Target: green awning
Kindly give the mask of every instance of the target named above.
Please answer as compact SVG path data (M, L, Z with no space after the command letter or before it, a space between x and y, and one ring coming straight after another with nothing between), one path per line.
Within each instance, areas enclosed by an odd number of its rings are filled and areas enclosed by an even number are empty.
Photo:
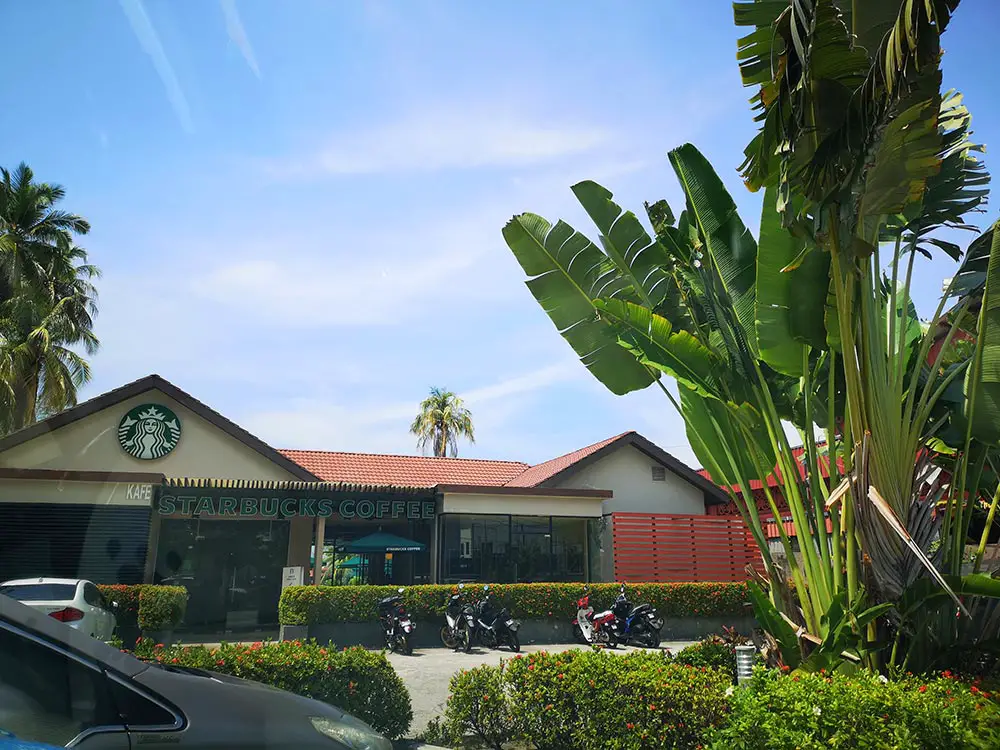
M361 553L388 552L419 552L425 550L425 545L419 542L403 538L396 535L382 532L377 532L336 547L338 552Z

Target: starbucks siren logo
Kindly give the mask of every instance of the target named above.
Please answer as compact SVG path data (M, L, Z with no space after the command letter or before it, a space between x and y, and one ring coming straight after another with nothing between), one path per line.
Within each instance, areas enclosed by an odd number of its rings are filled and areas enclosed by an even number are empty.
M151 460L160 458L171 452L176 447L181 435L181 428L179 420L171 410L160 405L144 404L131 409L122 419L118 429L118 437L121 447L129 454L138 459Z

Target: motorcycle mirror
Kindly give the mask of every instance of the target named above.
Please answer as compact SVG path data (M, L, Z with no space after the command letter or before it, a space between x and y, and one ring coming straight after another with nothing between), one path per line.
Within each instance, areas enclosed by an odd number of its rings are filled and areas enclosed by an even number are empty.
M458 587L460 590L464 589L465 585L464 583L460 583L459 582Z
M399 587L397 590L399 594L403 594L404 593L404 589L403 587Z
M484 585L483 589L484 591L488 591L490 587L489 587L488 583L487 585Z

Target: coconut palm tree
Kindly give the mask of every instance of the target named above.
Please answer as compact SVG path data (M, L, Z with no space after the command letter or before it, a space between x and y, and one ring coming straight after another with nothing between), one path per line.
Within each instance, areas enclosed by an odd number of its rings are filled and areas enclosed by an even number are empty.
M32 170L23 162L12 172L0 168L0 431L4 432L30 425L41 415L52 414L76 403L77 389L90 379L89 363L75 348L81 347L86 355L96 353L99 343L93 331L97 294L91 280L101 275L97 267L87 262L87 252L75 244L74 237L89 232L87 220L54 207L66 195L62 186L35 182Z
M474 443L474 431L471 413L464 405L463 400L452 392L441 388L432 388L428 397L420 403L420 412L411 425L410 432L418 436L418 447L423 451L431 444L435 456L444 457L448 455L457 456L458 452L457 443L458 438L463 437Z

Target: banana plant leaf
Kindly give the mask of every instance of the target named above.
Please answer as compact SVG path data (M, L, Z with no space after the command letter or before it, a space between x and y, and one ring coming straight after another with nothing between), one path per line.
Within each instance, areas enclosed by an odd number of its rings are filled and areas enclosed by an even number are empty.
M974 365L967 370L965 383L966 403L972 406L972 413L965 416L972 421L972 435L987 445L996 445L1000 440L1000 232L997 223L993 227L991 244L978 333L979 340L977 345L982 347L981 364L977 369Z
M740 324L750 351L756 356L758 350L755 317L757 243L738 215L735 204L722 182L705 157L692 144L685 144L669 152L669 158L686 197L688 221L697 227L699 240L704 243L703 253L697 262L714 264Z
M646 307L622 300L605 299L594 302L603 320L609 321L621 340L647 365L673 376L681 385L695 390L704 397L724 398L715 376L723 362L709 349L687 331L676 331L667 319L653 313Z
M613 194L605 188L592 181L583 181L573 186L572 191L601 233L604 251L616 266L621 277L627 279L635 295L650 309L655 309L676 285L668 270L669 258L658 242L651 239L643 226L631 211L625 211L612 200ZM597 290L600 297L606 296Z
M684 418L687 437L697 458L709 472L713 481L723 486L733 487L741 484L743 480L766 479L758 466L773 467L777 459L761 415L749 404L736 405L703 396L691 389L679 387L681 412ZM761 462L755 462L751 450L756 450L761 458Z
M913 618L922 611L930 611L951 599L951 595L934 580L929 578L921 578L904 591L897 605L897 609L904 622ZM944 579L950 589L960 597L983 597L991 599L1000 599L1000 580L985 574L971 574L964 576L946 575Z
M747 585L751 602L755 617L760 625L777 643L783 664L794 670L801 664L802 654L797 634L790 624L782 616L757 584L753 581L748 581Z
M613 393L620 395L647 387L656 379L656 375L618 344L617 335L610 325L599 317L593 299L625 291L628 283L620 278L614 265L603 252L587 238L562 221L553 226L539 215L527 213L513 217L503 229L503 237L529 278L526 285L589 371Z

